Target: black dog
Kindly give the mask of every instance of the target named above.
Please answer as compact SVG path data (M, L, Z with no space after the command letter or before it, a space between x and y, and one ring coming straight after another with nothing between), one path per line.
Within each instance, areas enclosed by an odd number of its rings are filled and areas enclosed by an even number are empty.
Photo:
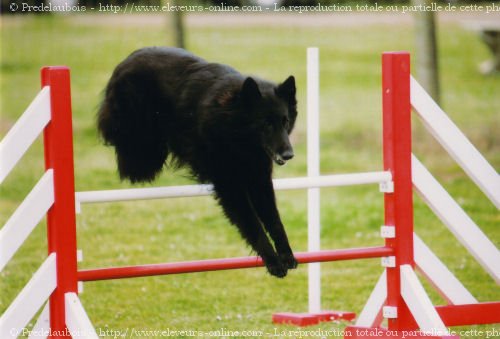
M297 117L295 79L291 76L279 85L259 79L244 76L229 66L207 62L181 49L153 47L141 49L133 53L117 66L106 88L105 97L98 113L98 128L106 143L115 146L120 177L135 182L152 181L161 171L169 156L168 164L175 167L188 166L193 176L200 182L213 184L216 197L230 221L237 226L242 236L264 261L270 274L283 278L288 270L297 266L277 209L272 180L272 162L282 165L294 156L289 137ZM274 249L268 237L274 241Z

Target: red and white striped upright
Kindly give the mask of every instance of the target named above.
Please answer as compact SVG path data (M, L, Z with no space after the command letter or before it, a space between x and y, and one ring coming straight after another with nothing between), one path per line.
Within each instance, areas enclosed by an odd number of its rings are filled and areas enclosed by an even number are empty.
M395 261L387 261L387 301L384 314L388 319L388 330L398 330L409 329L414 326L413 318L401 295L400 270L400 265L410 265L414 268L413 241L413 212L411 162L412 147L411 142L410 68L410 55L404 51L396 53L384 53L382 57L383 121L383 146L384 170L391 172L393 180L393 189L385 193L384 198L385 227L393 227L394 235L386 238L386 245L395 249Z
M70 70L66 67L44 67L41 71L42 87L50 86L51 119L44 131L45 165L47 170L52 169L54 180L54 203L47 213L48 247L49 254L56 253L57 281L57 286L50 298L50 327L52 333L69 334L66 330L65 293L77 293L77 264L76 231L74 172L72 122L70 82Z
M450 334L415 274L413 218L412 148L410 85L410 55L406 52L389 52L382 55L383 142L384 169L392 174L392 185L384 187L384 211L385 218L381 233L386 240L386 246L393 249L393 255L382 259L385 271L365 307L356 325L346 328L346 337L359 338L403 338L410 333L413 338L459 338ZM387 319L388 329L380 328L381 318L377 312L381 307L383 318Z

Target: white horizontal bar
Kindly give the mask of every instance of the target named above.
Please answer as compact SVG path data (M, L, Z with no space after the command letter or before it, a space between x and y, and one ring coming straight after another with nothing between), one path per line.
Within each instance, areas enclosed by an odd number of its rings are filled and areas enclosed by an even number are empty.
M422 164L413 154L412 157L412 170L413 184L418 193L433 211L463 245L476 259L498 284L500 283L500 253L496 247L486 236L482 231Z
M53 170L47 170L46 172L21 204L5 224L0 231L0 271L1 271L37 225L52 205L54 201L53 174Z
M274 179L274 189L281 190L316 188L325 187L346 186L368 184L378 184L382 182L387 182L392 180L392 176L390 172L386 171L387 172L370 172L350 174L327 175L315 177L304 177L292 178Z
M427 129L446 150L498 209L500 209L500 177L496 170L492 167L445 113L432 99L412 76L411 81L411 102L413 107L422 119Z
M414 241L415 263L424 275L444 298L450 303L454 305L467 304L473 304L479 302L474 297L452 273L414 232Z
M0 143L0 182L1 184L14 167L45 127L51 119L50 98L50 87L44 87L35 98L13 127L9 131Z
M189 197L211 195L212 185L183 185L181 186L171 186L147 188L140 188L94 191L76 192L76 203L93 203L110 202L123 201L140 200L155 199L179 197Z
M65 309L66 313L65 315L66 325L73 339L74 338L83 338L88 339L99 338L86 313L76 293L65 293Z
M172 186L148 188L127 189L92 191L76 192L76 203L93 203L136 200L141 200L180 197L204 196L212 194L213 185L184 185L180 186ZM280 190L302 189L320 187L346 186L351 185L374 184L393 180L390 172L368 172L366 173L351 174L329 175L309 178L305 177L277 179L273 180L275 189Z
M56 254L52 253L47 258L9 307L0 318L0 338L17 338L20 332L28 323L55 289L57 285L56 278Z
M447 329L419 281L415 273L410 265L401 265L400 268L401 290L401 295L406 303L417 323L421 331L427 334L439 335L440 336L448 335L449 333Z

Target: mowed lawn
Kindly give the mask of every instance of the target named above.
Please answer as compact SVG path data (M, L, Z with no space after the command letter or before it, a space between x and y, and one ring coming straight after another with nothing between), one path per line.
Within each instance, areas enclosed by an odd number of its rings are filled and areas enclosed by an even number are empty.
M189 49L208 60L229 64L243 72L282 82L291 73L298 79L299 118L293 137L296 157L284 167L275 169L275 177L306 176L306 47L320 47L321 70L321 172L327 174L382 170L380 59L381 52L392 50L414 51L414 30L409 17L379 20L354 15L347 25L345 15L271 17L228 14L208 15L188 15L187 39ZM66 65L71 68L76 182L76 191L132 187L118 178L112 149L103 146L96 134L95 114L104 86L116 64L134 50L143 46L172 44L171 24L166 16L125 16L109 14L87 16L70 15L2 17L1 101L0 136L4 136L39 90L39 69L44 65ZM133 330L174 330L227 331L255 330L274 335L295 327L271 324L273 312L307 312L307 268L304 264L283 279L272 278L263 268L86 283L81 298L92 322L101 334L132 334ZM240 256L252 254L211 197L85 205L78 217L78 248L83 250L82 268ZM498 171L500 164L500 77L479 75L476 65L488 57L488 52L476 34L463 28L459 20L447 17L439 23L439 47L443 107ZM383 221L383 197L376 186L323 189L321 197L322 247L327 249L378 245L383 243L378 234ZM500 243L500 214L424 129L415 118L414 151L498 247ZM415 227L417 232L479 301L499 300L500 289L416 195L415 197ZM360 312L382 270L379 259L322 264L322 308ZM4 311L46 256L46 224L42 222L0 275L0 313ZM41 137L1 187L0 224L4 224L44 171ZM307 250L307 215L305 190L277 193L280 211L295 251ZM185 172L166 171L155 185L191 184ZM346 323L324 323L310 329L342 329ZM438 304L445 302L425 283L433 300ZM471 328L483 330L500 329L491 325Z

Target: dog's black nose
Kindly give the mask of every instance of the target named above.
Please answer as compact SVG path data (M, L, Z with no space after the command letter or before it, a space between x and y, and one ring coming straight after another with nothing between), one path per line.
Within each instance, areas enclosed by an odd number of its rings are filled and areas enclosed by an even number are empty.
M287 161L293 158L294 156L294 154L292 150L286 150L288 151L284 151L281 155L282 158Z

